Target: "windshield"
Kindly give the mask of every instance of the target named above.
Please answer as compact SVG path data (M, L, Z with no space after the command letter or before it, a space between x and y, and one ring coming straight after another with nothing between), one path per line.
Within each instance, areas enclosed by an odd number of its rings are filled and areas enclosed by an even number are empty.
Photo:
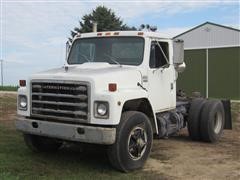
M76 40L73 44L68 60L68 64L81 64L87 62L106 62L110 64L133 65L139 65L142 63L143 59L144 43L144 39L140 37L99 37L97 38L85 38Z

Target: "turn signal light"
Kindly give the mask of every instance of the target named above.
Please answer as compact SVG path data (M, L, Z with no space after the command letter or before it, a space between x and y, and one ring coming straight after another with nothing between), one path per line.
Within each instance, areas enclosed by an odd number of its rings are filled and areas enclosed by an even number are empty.
M19 80L19 86L21 87L25 87L26 85L26 80Z
M111 92L115 92L117 89L117 84L115 83L109 83L108 88L109 91Z

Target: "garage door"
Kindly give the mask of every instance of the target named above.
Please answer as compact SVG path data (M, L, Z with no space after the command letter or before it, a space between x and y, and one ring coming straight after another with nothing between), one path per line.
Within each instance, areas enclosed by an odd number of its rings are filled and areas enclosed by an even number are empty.
M209 75L208 79L209 81L209 86L208 90L209 94L209 97L220 98L232 99L239 100L240 98L240 48L238 47L233 47L229 48L224 48L210 49L209 48L208 53Z

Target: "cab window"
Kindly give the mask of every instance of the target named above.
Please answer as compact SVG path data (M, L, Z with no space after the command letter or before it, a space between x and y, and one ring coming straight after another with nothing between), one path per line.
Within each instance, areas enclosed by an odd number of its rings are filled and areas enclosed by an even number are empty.
M169 62L169 50L168 52L169 47L167 42L162 42L152 41L151 46L150 59L149 64L150 68L157 68L165 66L167 66Z

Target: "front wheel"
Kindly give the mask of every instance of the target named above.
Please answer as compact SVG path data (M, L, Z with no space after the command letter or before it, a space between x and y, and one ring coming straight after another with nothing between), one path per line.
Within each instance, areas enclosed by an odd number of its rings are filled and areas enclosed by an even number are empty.
M25 143L28 147L30 149L35 152L54 152L58 150L62 145L62 142L56 140L56 139L40 136L29 134L23 134Z
M132 111L127 111L122 114L121 121L117 129L117 135L115 144L111 145L108 150L108 156L111 163L114 167L121 171L126 172L141 168L146 161L150 153L152 144L153 133L150 121L146 115L140 112Z

